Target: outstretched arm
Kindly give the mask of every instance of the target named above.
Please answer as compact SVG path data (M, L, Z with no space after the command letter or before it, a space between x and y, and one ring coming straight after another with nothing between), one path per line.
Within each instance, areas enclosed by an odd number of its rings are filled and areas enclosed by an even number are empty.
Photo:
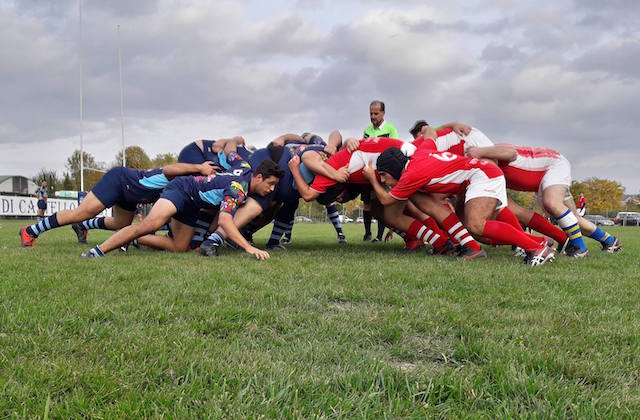
M290 159L289 163L289 167L291 171L293 177L296 183L297 188L300 195L304 200L308 202L316 199L320 194L320 193L310 188L310 187L304 179L300 171L299 164L300 166L300 158L296 155Z
M496 161L510 162L514 161L517 157L517 151L511 147L507 146L494 146L490 147L472 147L468 149L466 153L469 157L481 159L490 159Z
M210 175L214 173L217 167L211 162L208 161L201 164L196 164L178 163L167 165L161 168L166 178L170 180L178 176L198 174L206 176Z

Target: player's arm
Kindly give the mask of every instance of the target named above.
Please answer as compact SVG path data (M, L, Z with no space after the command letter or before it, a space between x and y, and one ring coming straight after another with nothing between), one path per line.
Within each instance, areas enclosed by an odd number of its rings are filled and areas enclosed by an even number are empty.
M336 169L327 164L318 153L309 152L302 154L302 163L310 170L316 174L319 174L336 181L340 183L344 183L348 180L349 174L347 167Z
M285 144L292 143L306 143L302 137L300 135L291 133L287 133L280 136L275 139L270 143L274 145L275 146L284 146Z
M300 195L304 200L308 202L316 199L320 194L319 192L312 189L310 187L304 179L300 171L300 158L296 155L289 160L289 167L292 175L296 183L297 188Z
M327 143L324 150L329 153L332 154L336 153L341 146L343 141L342 136L339 130L333 130L329 135Z
M179 163L172 164L162 167L162 171L165 177L169 180L179 176L198 174L206 176L210 175L214 173L217 167L211 162L208 161L201 164L197 164Z
M467 149L466 153L469 157L481 159L488 159L496 161L506 162L510 162L514 161L517 157L517 152L514 148L507 146L492 146L490 147L472 147Z
M397 202L397 200L387 192L377 179L375 172L370 163L363 168L363 175L371 184L378 199L383 206L388 206L393 204Z
M460 136L464 136L468 135L471 131L472 127L466 124L459 122L451 122L442 125L436 128L438 130L447 128L451 128L454 132Z
M242 235L233 221L233 216L228 212L221 209L218 218L218 225L223 228L226 235L230 239L243 249L248 253L255 256L258 260L265 260L269 258L269 253L254 247L250 244L247 241Z
M241 136L233 136L235 137L218 139L212 144L212 151L216 153L222 151L226 151L227 148L230 148L230 151L235 151L237 147L245 145L245 139Z

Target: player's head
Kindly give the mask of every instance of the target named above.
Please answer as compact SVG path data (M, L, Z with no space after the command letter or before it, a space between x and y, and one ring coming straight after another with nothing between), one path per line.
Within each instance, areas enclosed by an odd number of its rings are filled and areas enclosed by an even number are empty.
M410 129L409 131L415 140L419 135L423 127L430 125L424 120L419 120L414 123L414 124Z
M584 197L584 196L583 192L581 192L579 193L580 197Z
M267 159L259 164L253 172L250 189L251 192L256 193L262 196L265 196L274 191L275 187L281 178L284 177L285 171L276 164L273 160Z
M382 122L383 122L385 114L385 103L379 100L373 100L370 105L370 118L371 122L375 127L379 127Z
M407 163L408 159L400 149L395 147L391 147L380 154L376 163L378 172L380 176L382 183L392 187L396 185L402 174Z
M47 187L47 181L43 179L41 182L41 186L43 187Z

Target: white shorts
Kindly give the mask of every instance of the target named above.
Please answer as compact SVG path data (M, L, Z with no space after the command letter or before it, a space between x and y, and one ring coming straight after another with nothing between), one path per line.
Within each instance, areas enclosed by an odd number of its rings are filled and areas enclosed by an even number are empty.
M540 182L539 193L545 190L545 189L554 185L562 185L568 188L571 186L571 166L569 162L566 158L562 157L548 169Z
M485 176L475 175L471 179L471 181L466 190L465 197L465 203L474 198L485 197L496 198L498 201L497 211L508 206L506 188L506 184L504 176L500 176L495 178L488 178Z

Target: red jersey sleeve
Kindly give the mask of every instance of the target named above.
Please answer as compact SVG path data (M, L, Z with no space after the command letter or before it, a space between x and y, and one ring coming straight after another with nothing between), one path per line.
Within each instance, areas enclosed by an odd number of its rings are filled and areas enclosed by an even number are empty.
M398 200L406 200L413 194L421 189L430 179L428 175L425 176L425 172L414 168L408 167L405 171L396 185L391 189L390 194L392 197Z

